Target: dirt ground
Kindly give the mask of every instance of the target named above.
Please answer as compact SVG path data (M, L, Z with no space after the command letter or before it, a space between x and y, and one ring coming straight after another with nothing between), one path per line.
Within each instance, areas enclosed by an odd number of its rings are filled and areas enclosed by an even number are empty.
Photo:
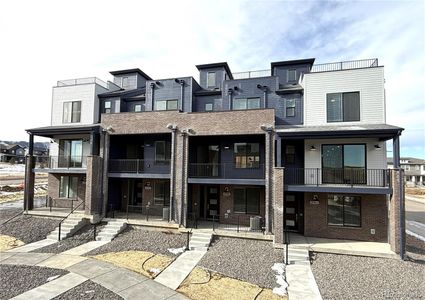
M425 188L405 188L405 190L406 194L416 196L420 196L420 198L425 198Z
M124 251L122 252L113 252L91 256L91 257L114 264L120 267L123 267L136 272L144 275L150 278L154 278L168 266L174 259L173 257L163 255L159 254L155 254L151 252L139 251Z
M24 242L23 242L16 238L11 236L5 235L0 235L0 251L5 251L24 245Z
M258 286L239 280L224 276L218 273L208 271L200 267L196 267L183 282L177 290L177 291L194 300L200 300L243 299L249 300L253 299L262 300L278 300L287 299L287 297L282 297L273 293L271 289L264 289Z

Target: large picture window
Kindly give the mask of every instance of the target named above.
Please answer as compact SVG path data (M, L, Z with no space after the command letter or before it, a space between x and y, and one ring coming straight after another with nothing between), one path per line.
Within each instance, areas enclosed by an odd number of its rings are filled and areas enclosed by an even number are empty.
M174 99L170 100L161 100L155 101L155 110L158 111L173 110L177 110L178 108L178 100Z
M59 153L60 155L58 159L58 167L69 168L78 168L82 167L83 159L83 144L82 140L60 140L59 145Z
M66 198L73 199L77 198L78 177L74 176L62 176L60 177L59 196L61 198Z
M233 99L233 107L232 105L233 110L239 110L252 109L256 109L260 108L260 98L258 97L254 97L256 98L239 98Z
M328 197L328 225L338 226L357 227L361 227L361 198L358 196L353 196L333 195L329 194Z
M366 184L366 145L362 144L348 144L344 145L322 145L322 183L349 184Z
M335 93L327 94L327 122L343 122L360 121L360 97L359 92L350 92L346 93Z
M80 122L81 116L81 101L72 101L68 102L64 102L63 105L63 123L76 123Z
M168 141L156 141L155 144L155 163L158 164L162 164L169 163L169 162L171 158L171 143Z
M260 143L234 143L234 150L235 168L260 168Z
M158 205L169 206L170 200L170 183L167 181L156 181L154 185L154 205Z
M255 214L259 214L260 210L260 202L261 194L259 188L236 188L233 190L234 196L234 212L236 213Z

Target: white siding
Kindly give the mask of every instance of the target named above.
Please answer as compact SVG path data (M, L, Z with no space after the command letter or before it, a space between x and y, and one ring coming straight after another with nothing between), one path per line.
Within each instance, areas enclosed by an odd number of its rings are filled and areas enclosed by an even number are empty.
M83 139L82 156L85 157L89 155L90 155L90 136L88 135L84 135L81 134L77 135L60 135L54 136L53 140L54 142L50 144L49 154L51 157L55 157L59 156L59 141L62 139ZM84 161L84 167L85 165L85 159Z
M377 67L371 68L348 70L330 72L314 73L305 74L303 83L304 87L304 99L305 103L304 108L304 126L326 125L330 125L371 124L385 124L385 118L384 80L384 71L383 67ZM337 122L327 123L326 108L326 94L330 93L349 92L355 91L360 91L360 122Z
M66 125L72 126L74 125L93 124L99 122L99 100L97 96L98 93L102 93L108 90L96 84L83 84L77 85L55 87L53 88L52 107L51 126ZM63 103L69 101L81 101L81 117L79 123L63 123Z

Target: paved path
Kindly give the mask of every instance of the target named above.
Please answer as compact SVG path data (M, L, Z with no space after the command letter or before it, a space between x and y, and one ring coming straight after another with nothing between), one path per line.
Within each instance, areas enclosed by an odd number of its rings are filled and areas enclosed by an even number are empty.
M407 233L420 239L425 241L425 199L417 197L406 195L406 233Z
M83 255L95 249L108 243L110 242L108 241L92 241L70 249L61 253L71 255Z
M70 273L15 297L15 299L50 299L63 293L89 279L119 295L125 299L148 299L157 300L167 299L174 300L187 298L171 289L142 275L116 266L112 264L81 256L64 254L36 253L0 252L0 264L38 266L69 270Z
M292 300L303 300L322 299L316 282L313 274L311 270L310 265L294 264L286 266L286 280L288 284L288 289L287 287L288 294L288 298Z
M33 251L55 243L58 241L53 239L47 239L47 238L42 240L31 243L18 247L9 250L6 252L20 252L24 253Z
M180 255L177 259L155 278L155 281L170 288L171 289L176 290L193 269L198 263L205 254L206 254L207 250L190 250L192 251L187 251Z

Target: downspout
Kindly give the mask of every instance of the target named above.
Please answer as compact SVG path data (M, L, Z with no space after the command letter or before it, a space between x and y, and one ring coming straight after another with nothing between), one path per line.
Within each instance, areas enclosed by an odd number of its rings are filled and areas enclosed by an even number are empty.
M181 100L179 106L179 111L182 112L184 111L184 89L185 81L181 79L175 79L175 82L180 84L181 88L181 93L180 98Z
M228 96L229 106L229 110L232 110L232 99L233 89L229 88L228 90L228 94L229 98Z
M264 108L267 108L267 89L266 87L263 91L264 97Z
M154 111L155 110L154 103L154 95L155 83L153 82L150 83L151 93L151 111Z

